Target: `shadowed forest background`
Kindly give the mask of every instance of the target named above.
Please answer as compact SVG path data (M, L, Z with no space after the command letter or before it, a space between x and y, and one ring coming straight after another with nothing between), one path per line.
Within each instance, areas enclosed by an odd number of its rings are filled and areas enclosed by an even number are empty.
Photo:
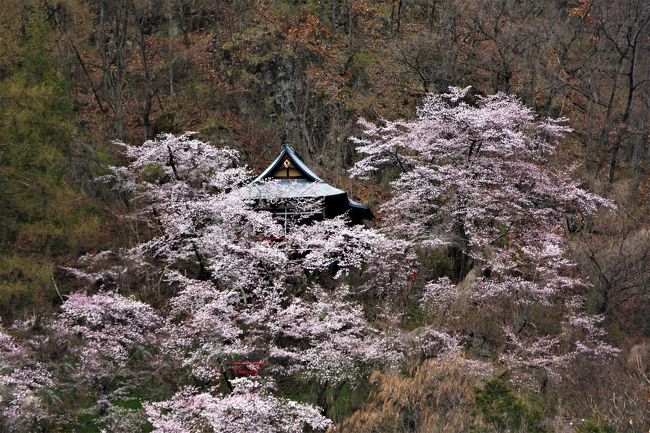
M520 395L498 381L476 394L476 384L461 375L454 363L414 365L409 374L373 373L373 400L365 413L353 412L366 402L367 388L351 392L343 408L330 401L329 417L357 432L376 409L434 417L442 410L427 408L430 401L458 401L458 422L467 414L483 414L483 423L496 431L533 431L541 416L555 417L555 431L562 431L562 413L552 412L563 402L588 419L583 432L648 431L650 394L650 87L650 8L646 0L530 0L324 0L320 1L240 0L0 0L0 313L3 323L53 313L79 284L62 268L73 266L86 253L130 245L147 236L147 230L121 217L131 206L124 196L92 179L106 173L106 166L124 163L111 141L117 139L135 146L162 133L197 132L199 139L239 150L242 160L258 174L275 156L282 142L288 142L318 174L373 208L386 201L395 172L386 171L371 182L350 178L348 171L359 158L349 137L359 134L358 117L371 120L413 118L425 94L448 91L449 86L472 87L472 95L512 94L544 116L568 118L572 130L551 163L558 167L573 165L583 187L615 202L618 212L599 212L589 218L565 221L570 237L569 258L576 263L577 274L591 282L586 308L591 313L604 315L608 342L623 350L607 370L577 372L600 377L592 388L569 389L553 396ZM432 256L413 277L416 288L449 262ZM495 400L508 407L522 425L488 415ZM450 382L437 396L427 395L428 371ZM153 299L160 281L153 277L140 283L141 297ZM391 394L423 387L405 407L391 400ZM403 430L375 430L415 432L416 417L403 421ZM408 312L413 301L405 293L403 309ZM421 319L414 313L409 319L414 323ZM474 350L482 350L479 335Z

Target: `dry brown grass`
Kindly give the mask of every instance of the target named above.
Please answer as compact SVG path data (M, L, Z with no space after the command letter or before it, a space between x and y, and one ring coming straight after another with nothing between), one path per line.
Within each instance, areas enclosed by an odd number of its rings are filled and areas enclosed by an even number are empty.
M481 421L470 414L476 410L473 393L473 389L480 383L480 379L469 371L464 360L459 354L448 358L427 360L404 375L396 371L390 372L375 372L370 378L376 389L371 393L368 403L337 427L337 431L344 433L423 433L427 432L448 433L458 433L475 431Z

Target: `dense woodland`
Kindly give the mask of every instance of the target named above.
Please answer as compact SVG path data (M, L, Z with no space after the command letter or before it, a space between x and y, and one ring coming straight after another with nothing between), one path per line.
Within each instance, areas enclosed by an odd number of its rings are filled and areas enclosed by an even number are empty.
M647 433L650 423L650 2L643 0L0 0L0 432L468 432ZM366 225L352 226L343 218L296 225L285 235L272 215L253 210L240 190L267 165L287 141L320 176L371 207L377 217ZM230 361L264 361L264 369L255 377L228 378L223 371Z

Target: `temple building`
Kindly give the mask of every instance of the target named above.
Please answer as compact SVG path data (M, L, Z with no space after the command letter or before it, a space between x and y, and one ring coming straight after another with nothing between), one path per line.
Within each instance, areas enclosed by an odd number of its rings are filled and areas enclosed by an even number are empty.
M284 143L279 154L275 159L248 187L250 198L256 201L261 209L269 210L286 222L289 218L304 214L304 210L299 210L291 204L301 199L309 199L315 201L321 205L315 210L307 211L313 219L333 218L347 212L350 219L353 223L359 223L365 219L372 219L373 215L368 207L349 198L346 192L328 184L318 176L302 161L294 150L288 145Z

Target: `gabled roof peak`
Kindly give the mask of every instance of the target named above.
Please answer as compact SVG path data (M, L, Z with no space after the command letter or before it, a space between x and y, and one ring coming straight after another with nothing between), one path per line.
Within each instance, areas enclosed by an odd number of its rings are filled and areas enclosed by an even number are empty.
M300 158L293 148L287 143L283 143L279 154L269 167L260 174L253 182L259 182L272 177L281 167L285 160L288 160L302 176L304 178L312 182L324 182L321 178L312 171Z

